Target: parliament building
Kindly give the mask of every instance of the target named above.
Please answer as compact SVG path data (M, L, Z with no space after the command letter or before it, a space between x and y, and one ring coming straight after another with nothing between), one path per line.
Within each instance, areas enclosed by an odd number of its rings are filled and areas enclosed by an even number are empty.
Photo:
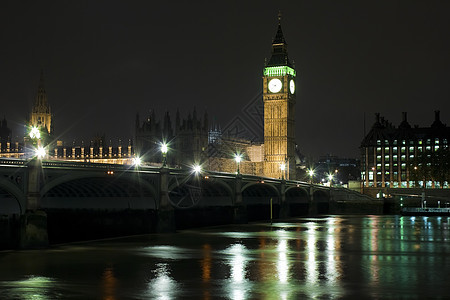
M48 102L42 72L33 107L26 123L26 131L23 142L11 144L10 138L11 134L7 126L6 120L0 123L1 138L0 143L0 157L14 157L19 158L32 157L36 148L45 147L45 158L60 160L121 164L132 164L134 158L140 157L144 164L160 166L162 162L161 143L167 143L168 151L163 160L168 166L183 168L200 163L205 170L233 173L237 172L272 178L297 179L298 153L296 153L295 134L296 74L294 65L288 56L287 44L281 28L281 18L279 14L277 31L273 40L270 59L266 61L262 74L264 117L264 132L263 143L259 143L234 136L227 133L223 135L218 124L210 124L206 111L201 116L195 109L187 115L182 115L177 111L174 123L167 111L161 121L153 111L141 121L140 115L136 115L134 145L131 139L124 143L120 142L114 146L103 137L96 137L87 143L66 143L55 139L53 116ZM239 162L235 161L236 155L240 158ZM39 137L35 136L39 130Z

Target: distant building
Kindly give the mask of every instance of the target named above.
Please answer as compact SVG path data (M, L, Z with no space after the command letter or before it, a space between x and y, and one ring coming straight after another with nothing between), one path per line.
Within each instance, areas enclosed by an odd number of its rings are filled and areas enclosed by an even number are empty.
M161 144L167 142L169 149L167 157L167 162L173 166L181 166L200 162L204 156L208 143L208 117L206 111L203 118L197 116L197 113L194 107L193 114L189 113L186 119L181 119L179 111L176 115L175 127L172 123L169 112L165 113L162 124L155 116L154 110L148 118L141 123L138 114L136 118L135 135L135 152L146 162L156 163L162 161Z
M450 138L450 128L440 121L440 112L435 110L435 119L430 127L411 126L407 119L407 113L403 112L403 120L397 128L377 113L375 122L370 131L363 140L361 144L362 158L362 170L361 175L364 187L391 188L448 188L450 167L448 142Z
M6 152L9 147L10 149L11 139L11 129L9 128L8 127L6 118L4 118L0 123L0 151L2 152Z
M31 111L28 123L28 127L36 127L40 129L41 134L48 135L53 135L53 128L51 108L50 107L47 100L47 96L44 84L44 79L43 72L41 72L40 80L34 104Z

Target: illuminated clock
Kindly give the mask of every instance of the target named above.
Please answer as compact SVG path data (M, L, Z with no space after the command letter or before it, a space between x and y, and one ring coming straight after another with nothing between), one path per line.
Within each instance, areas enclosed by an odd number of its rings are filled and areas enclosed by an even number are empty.
M290 90L291 94L294 94L295 90L295 83L293 79L291 79L290 82Z
M278 93L282 88L282 83L280 79L276 78L269 80L268 87L269 91L273 93Z

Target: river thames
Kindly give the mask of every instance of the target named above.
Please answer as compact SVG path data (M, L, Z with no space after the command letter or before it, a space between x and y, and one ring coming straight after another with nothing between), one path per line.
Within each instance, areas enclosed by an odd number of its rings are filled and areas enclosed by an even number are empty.
M374 215L370 216L331 216L292 219L285 223L256 223L241 225L222 226L180 231L174 234L151 234L124 238L54 246L46 250L10 251L0 252L0 299L7 299L257 299L420 299L427 298L442 299L450 297L450 240L449 217L411 217Z

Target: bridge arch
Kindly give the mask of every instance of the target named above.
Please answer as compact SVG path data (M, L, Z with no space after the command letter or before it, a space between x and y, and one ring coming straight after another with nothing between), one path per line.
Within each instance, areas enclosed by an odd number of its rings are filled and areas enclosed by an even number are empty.
M180 208L188 208L196 206L204 206L211 205L211 201L216 206L231 206L232 204L233 189L223 180L216 178L208 178L191 176L181 181L176 180L169 186L169 198L173 206Z
M296 186L291 186L286 189L285 194L285 200L289 206L290 214L292 216L298 216L307 215L309 211L310 199L309 190L305 188Z
M315 211L319 214L324 214L329 213L330 205L330 195L328 191L320 190L315 190L313 193L313 202L312 204Z
M156 191L154 187L144 180L134 180L130 177L125 175L116 177L113 176L109 177L93 174L89 176L83 176L79 175L75 176L63 176L49 182L41 189L42 202L42 207L47 208L76 208L99 209L152 209L156 208Z
M23 191L12 182L4 178L0 178L0 190L1 198L5 199L5 206L8 204L8 208L7 212L11 211L12 213L16 212L21 214L25 211L23 209L26 205L26 196ZM16 203L18 211L14 208Z
M268 183L263 183L253 182L245 185L242 189L242 199L243 203L247 205L247 215L249 221L257 220L270 219L270 214L271 208L270 203L272 203L272 213L275 217L279 215L280 205L280 193L276 186L272 184Z

